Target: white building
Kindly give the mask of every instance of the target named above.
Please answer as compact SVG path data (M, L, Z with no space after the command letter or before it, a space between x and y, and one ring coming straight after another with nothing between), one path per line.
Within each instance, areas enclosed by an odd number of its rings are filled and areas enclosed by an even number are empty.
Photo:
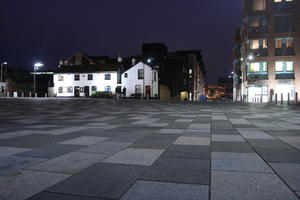
M152 98L157 98L158 96L158 74L157 70L154 69L146 64L142 63L144 62L140 62L135 65L123 73L121 77L122 81L122 90L125 86L126 90L126 97L140 96L142 93L144 97L147 97L147 95Z
M65 61L60 61L60 66L57 72L55 72L53 77L54 89L54 96L61 97L84 97L91 96L98 92L108 92L113 95L117 86L122 86L120 84L120 64L111 59L107 57L92 57L82 53L78 52L72 57Z

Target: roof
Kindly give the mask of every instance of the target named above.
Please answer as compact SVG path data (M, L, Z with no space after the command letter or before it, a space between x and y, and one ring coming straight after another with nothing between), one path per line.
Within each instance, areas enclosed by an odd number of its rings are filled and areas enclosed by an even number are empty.
M119 70L120 66L119 64L104 64L102 65L90 65L70 66L62 66L54 73L85 73L94 72L117 71Z

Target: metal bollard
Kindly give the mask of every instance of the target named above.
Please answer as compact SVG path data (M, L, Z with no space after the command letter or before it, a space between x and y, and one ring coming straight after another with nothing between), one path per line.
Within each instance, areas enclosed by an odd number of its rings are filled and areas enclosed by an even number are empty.
M35 93L35 98L37 98L37 93Z
M8 91L7 93L7 97L10 97L10 95Z
M278 96L276 92L275 97L275 104L279 103L278 102L278 98L277 100Z
M22 92L21 95L22 98L24 98L24 92Z
M288 93L288 105L290 105L290 93Z
M29 98L33 97L32 96L32 92L29 92Z
M45 98L47 98L47 93L45 93Z
M283 94L281 92L281 104L283 104Z

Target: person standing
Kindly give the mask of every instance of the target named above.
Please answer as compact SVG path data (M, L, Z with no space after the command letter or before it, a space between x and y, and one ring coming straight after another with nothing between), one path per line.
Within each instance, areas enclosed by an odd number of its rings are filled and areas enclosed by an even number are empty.
M126 96L126 87L124 85L123 90L123 97L125 100Z

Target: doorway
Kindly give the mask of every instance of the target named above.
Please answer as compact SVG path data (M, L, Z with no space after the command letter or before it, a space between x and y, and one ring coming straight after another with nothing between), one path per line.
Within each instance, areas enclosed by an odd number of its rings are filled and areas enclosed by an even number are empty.
M79 97L80 95L80 87L79 86L75 86L74 89L74 97Z

